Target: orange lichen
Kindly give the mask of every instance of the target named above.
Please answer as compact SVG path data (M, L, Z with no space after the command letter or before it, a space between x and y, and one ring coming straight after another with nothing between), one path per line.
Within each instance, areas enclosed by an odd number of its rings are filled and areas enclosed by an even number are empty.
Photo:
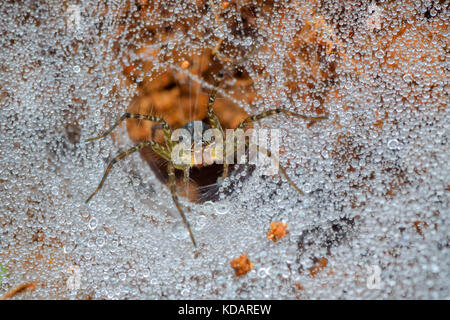
M421 227L419 226L421 225L426 228L427 226L428 228L428 224L424 221L414 221L413 224L415 227L418 234L420 234L424 239L424 235Z
M269 229L267 237L268 240L273 240L271 241L276 242L280 239L284 237L289 231L287 230L288 224L289 223L284 224L279 221L275 221L277 222L271 222L270 225L271 229Z
M325 269L328 263L328 260L324 257L317 259L316 264L312 267L310 269L310 275L314 277L317 274Z
M248 256L244 252L240 257L235 259L230 262L231 267L235 270L235 274L238 276L243 275L247 273L253 268L254 264L249 260Z

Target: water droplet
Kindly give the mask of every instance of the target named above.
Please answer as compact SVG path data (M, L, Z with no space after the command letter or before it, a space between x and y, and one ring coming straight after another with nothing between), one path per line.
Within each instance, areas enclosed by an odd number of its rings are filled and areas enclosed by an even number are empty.
M258 277L263 278L268 277L266 276L270 275L270 271L271 267L267 267L269 268L260 268L257 273Z
M382 59L383 58L385 54L383 50L379 49L378 49L375 54L375 55L378 59Z
M105 239L103 237L99 237L96 239L96 243L98 247L103 247L104 243L105 245Z
M95 230L97 228L98 222L96 218L91 218L89 222L89 227L91 230Z
M52 195L57 196L59 194L59 190L57 186L53 186L51 190L52 194Z
M305 183L301 189L304 193L310 193L312 189L312 188L311 184L307 183Z
M389 140L387 144L388 148L392 150L397 150L399 145L398 141L395 139L391 139L393 140Z
M197 217L195 227L196 230L202 230L205 226L207 222L207 218L204 216L201 215Z
M63 250L65 254L69 254L72 253L73 249L74 251L75 246L71 244L67 244L69 245L65 245L63 248Z
M189 294L189 292L190 290L186 288L182 290L181 293L182 296L188 296Z
M220 203L215 205L215 212L220 215L223 215L228 213L230 209L230 205L226 203Z
M412 78L410 74L405 74L403 77L403 79L405 82L410 83L412 80Z
M135 277L136 273L136 270L134 269L129 269L128 272L129 277Z
M179 240L183 240L188 238L189 237L189 233L187 228L185 224L180 222L181 223L176 223L172 228L172 236L177 239Z

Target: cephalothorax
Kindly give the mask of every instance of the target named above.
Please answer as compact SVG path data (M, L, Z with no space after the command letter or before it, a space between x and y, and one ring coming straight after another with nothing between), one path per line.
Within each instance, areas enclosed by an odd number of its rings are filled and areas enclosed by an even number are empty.
M125 113L120 118L112 127L101 135L87 140L91 141L103 138L110 134L124 119L137 119L151 121L160 124L164 133L164 145L151 140L139 142L133 147L117 156L109 163L103 176L97 188L86 201L86 204L101 189L113 165L135 151L138 151L145 147L151 147L153 151L168 162L168 169L169 186L173 200L189 232L192 241L195 247L196 242L187 219L179 202L176 190L176 185L175 170L180 170L184 172L184 180L186 184L188 182L190 169L197 165L194 152L182 153L181 158L187 155L187 159L179 159L175 160L173 156L175 150L182 142L183 138L176 142L172 140L173 130L164 119L158 116L133 113ZM225 135L218 118L212 109L220 82L223 78L223 74L220 73L210 94L207 107L207 115L208 123L203 123L196 121L202 126L201 132L211 129L218 130L223 138L222 144L223 148L217 149L212 142L208 140L200 142L202 154L205 148L210 148L210 153L213 161L219 158L222 159L224 168L223 173L223 179L227 176L230 163L223 153L218 157L218 152L223 152L230 149L236 150L235 140L232 141L232 146L228 145L230 142L225 139ZM316 116L314 117L298 114L285 109L275 108L256 115L250 116L240 123L236 129L245 130L249 124L275 114L282 113L306 120L317 120L326 119L328 116ZM288 176L282 166L278 164L279 168L292 187L302 194L302 192ZM183 127L193 135L193 129L196 122L192 121L187 124ZM260 148L260 151L264 152L270 159L271 151Z

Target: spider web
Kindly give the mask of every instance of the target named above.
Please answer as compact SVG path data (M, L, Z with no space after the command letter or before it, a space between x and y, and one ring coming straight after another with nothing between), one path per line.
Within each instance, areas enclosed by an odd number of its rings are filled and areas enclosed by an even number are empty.
M248 1L221 2L155 1L3 1L0 11L0 95L1 99L0 136L1 228L0 263L9 273L0 280L0 293L27 282L39 282L38 288L15 298L125 299L194 298L258 299L421 298L449 298L448 179L448 37L448 8L438 2L422 2L298 1L293 3ZM88 145L85 141L111 125L138 96L156 89L166 75L177 84L157 90L168 92L184 86L193 103L192 118L212 86L214 72L231 61L243 61L229 72L221 88L218 103L234 103L251 115L277 106L305 114L330 114L329 120L310 124L279 115L259 123L256 127L281 129L280 161L305 194L300 197L280 175L263 177L253 172L238 171L231 177L232 193L223 193L218 201L199 204L181 200L200 247L194 250L165 185L160 182L144 160L136 154L120 162L111 173L104 187L87 206L84 202L98 182L109 159L133 144L125 125L118 128L113 136ZM289 222L289 234L275 244L265 238L271 221ZM255 266L247 275L236 277L229 262L245 252ZM374 265L380 269L379 287L367 285ZM183 108L182 98L171 104L176 112ZM258 49L247 58L255 43ZM183 69L185 59L191 66Z

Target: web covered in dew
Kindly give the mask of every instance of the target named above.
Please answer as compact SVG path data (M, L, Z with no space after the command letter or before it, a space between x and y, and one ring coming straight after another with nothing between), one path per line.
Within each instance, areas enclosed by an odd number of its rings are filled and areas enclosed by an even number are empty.
M0 196L0 294L24 283L36 283L35 288L14 298L65 299L190 299L201 298L236 299L449 298L449 190L448 105L449 13L446 1L266 1L150 1L5 1L0 8ZM280 115L264 120L255 127L281 129L280 162L304 193L302 197L280 176L263 176L240 169L226 181L233 189L213 202L193 203L181 198L200 248L194 249L167 188L137 154L124 160L114 168L103 188L88 205L84 202L97 185L109 159L132 145L124 125L117 129L115 135L91 144L84 142L116 121L138 93L142 83L169 69L184 74L209 91L213 82L181 67L178 57L190 57L204 50L217 50L217 60L241 61L239 73L246 73L250 84L232 89L234 72L220 90L220 99L229 99L252 114L276 107L313 115L328 113L329 119L311 124ZM247 275L236 276L229 262L245 252L254 265ZM266 237L271 221L287 222L289 233L275 244ZM256 43L257 49L249 58L245 56ZM133 66L132 76L123 71Z

